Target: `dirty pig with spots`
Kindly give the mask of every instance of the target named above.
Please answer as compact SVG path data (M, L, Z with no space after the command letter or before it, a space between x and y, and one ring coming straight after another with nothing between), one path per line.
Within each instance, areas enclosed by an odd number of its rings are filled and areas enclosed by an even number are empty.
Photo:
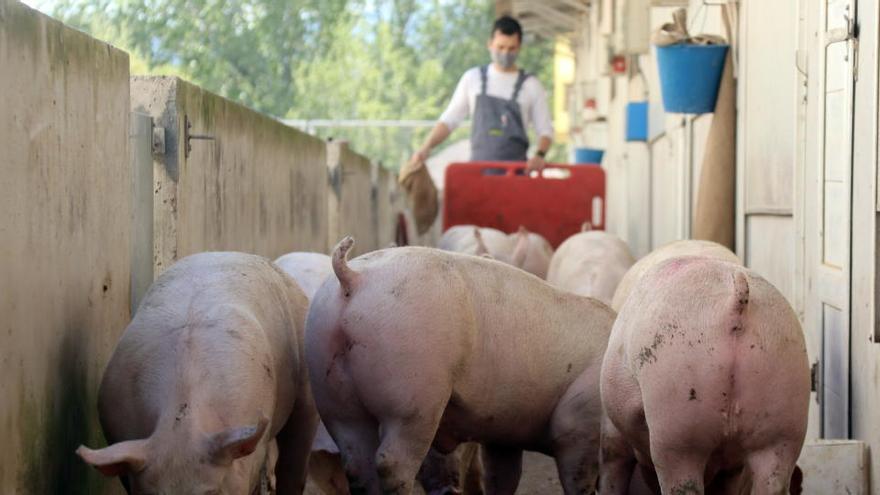
M76 453L107 476L120 476L129 493L151 495L236 495L274 493L287 494L303 492L306 464L317 421L303 353L303 331L308 299L293 281L264 258L238 253L203 253L183 258L159 277L151 287L118 344L105 371L98 396L100 422L110 447L94 450L81 446Z
M602 368L601 393L607 417L603 418L600 484L601 495L627 494L635 469L666 494L701 494L706 493L770 495L786 495L806 433L810 383L810 374L804 338L797 317L781 293L759 275L737 264L704 257L687 256L668 259L648 270L633 288L614 325Z
M594 489L598 467L598 445L601 408L598 392L601 361L615 314L599 301L563 292L522 271L494 260L431 249L408 247L373 252L349 262L345 259L354 241L346 237L332 254L335 277L329 277L315 295L307 321L306 351L316 403L329 432L340 448L352 493L379 494L409 494L430 445L447 454L462 442L477 441L483 446L484 487L487 493L513 493L519 483L523 450L535 450L555 457L565 494L589 493Z

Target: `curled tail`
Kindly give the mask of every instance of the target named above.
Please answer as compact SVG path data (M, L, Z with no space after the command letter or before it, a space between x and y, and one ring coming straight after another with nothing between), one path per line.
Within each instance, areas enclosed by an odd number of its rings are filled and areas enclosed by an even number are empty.
M516 234L517 241L511 256L511 264L519 268L523 267L525 263L530 245L529 234L528 230L524 226L520 226Z
M746 309L749 302L749 292L750 292L747 275L743 271L738 271L733 274L734 295L733 308L734 315L737 319L737 323L734 327L733 331L738 331L742 330L742 323L740 318Z
M332 253L332 265L334 272L340 283L345 297L349 297L355 284L358 282L360 275L349 267L347 261L348 253L354 244L354 239L348 235L336 245Z
M476 255L481 256L491 256L487 247L485 244L479 227L474 227L474 235L477 244Z

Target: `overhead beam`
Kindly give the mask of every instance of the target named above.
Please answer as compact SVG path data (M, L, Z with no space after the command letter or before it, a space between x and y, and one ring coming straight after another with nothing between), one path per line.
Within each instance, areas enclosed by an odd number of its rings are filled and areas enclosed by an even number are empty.
M495 0L495 13L496 17L500 17L506 15L513 15L513 9L512 0Z
M579 27L579 23L577 19L568 16L552 8L536 2L529 2L518 1L514 3L516 13L525 12L530 12L549 21L553 24L559 26L568 31L574 31Z
M588 14L589 10L588 4L590 3L589 0L579 1L581 0L555 0L555 1L567 6L576 11L582 14Z

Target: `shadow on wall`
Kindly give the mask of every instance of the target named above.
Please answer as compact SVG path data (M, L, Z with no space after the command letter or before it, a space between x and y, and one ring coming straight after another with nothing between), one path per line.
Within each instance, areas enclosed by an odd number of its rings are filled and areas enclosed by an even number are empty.
M34 393L22 385L19 399L22 408L21 419L21 454L26 467L18 483L25 493L37 495L82 495L102 493L105 485L109 484L99 473L79 460L74 451L81 444L106 445L97 420L96 396L90 389L86 366L87 338L83 338L85 332L78 326L70 326L64 334L54 372L47 376L45 398L41 406Z

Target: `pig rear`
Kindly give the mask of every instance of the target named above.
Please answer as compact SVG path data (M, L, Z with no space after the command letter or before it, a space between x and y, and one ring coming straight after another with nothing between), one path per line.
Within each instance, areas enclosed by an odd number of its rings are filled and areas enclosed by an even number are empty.
M654 468L664 493L699 493L744 482L736 471L745 467L756 493L785 494L805 436L810 383L805 343L797 318L782 295L761 277L732 263L699 257L681 257L668 260L649 270L634 288L616 320L602 370L602 399L608 419L603 426L602 494L623 493L630 476L622 466L631 464L636 457L641 464Z

